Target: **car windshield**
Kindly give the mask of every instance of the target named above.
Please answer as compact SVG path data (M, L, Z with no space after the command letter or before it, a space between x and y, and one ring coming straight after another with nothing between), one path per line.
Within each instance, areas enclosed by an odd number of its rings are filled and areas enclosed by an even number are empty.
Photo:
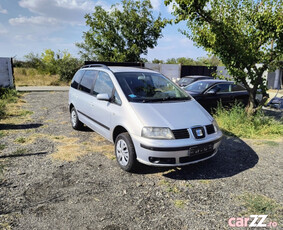
M195 80L191 78L183 78L181 79L180 79L178 83L181 84L189 84L193 82Z
M181 90L181 89L168 79L162 75L157 73L141 72L123 72L119 73L115 73L116 78L118 81L123 91L127 98L131 102L141 102L139 103L154 102L174 101L183 100L189 100L192 98Z
M214 84L214 82L204 81L197 81L193 83L184 88L187 91L195 92L197 93L201 93L213 84Z

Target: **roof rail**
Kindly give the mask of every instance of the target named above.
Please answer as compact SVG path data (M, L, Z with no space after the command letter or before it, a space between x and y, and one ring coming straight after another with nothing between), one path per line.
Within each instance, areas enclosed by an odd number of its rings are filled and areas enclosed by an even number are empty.
M81 67L81 69L84 68L96 67L100 67L110 70L109 67L103 64L87 64L89 65L85 65Z

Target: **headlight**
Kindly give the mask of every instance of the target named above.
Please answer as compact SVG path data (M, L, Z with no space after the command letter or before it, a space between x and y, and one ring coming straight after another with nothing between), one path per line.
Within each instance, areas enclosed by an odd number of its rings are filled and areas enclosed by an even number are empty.
M213 120L212 123L214 127L215 131L216 132L220 130L220 129L216 121L217 120Z
M168 128L150 127L144 127L142 130L142 137L153 139L174 139L174 137L171 130Z

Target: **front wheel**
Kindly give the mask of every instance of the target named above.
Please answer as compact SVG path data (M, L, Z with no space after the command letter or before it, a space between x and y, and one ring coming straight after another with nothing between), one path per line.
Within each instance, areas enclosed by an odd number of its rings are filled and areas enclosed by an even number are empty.
M120 167L124 170L128 172L134 171L135 168L137 164L135 149L131 138L129 134L125 132L126 133L123 133L119 134L115 141L115 153L117 161Z
M77 112L75 108L73 107L71 110L70 114L70 118L73 129L77 130L81 130L83 128L83 124L78 118Z

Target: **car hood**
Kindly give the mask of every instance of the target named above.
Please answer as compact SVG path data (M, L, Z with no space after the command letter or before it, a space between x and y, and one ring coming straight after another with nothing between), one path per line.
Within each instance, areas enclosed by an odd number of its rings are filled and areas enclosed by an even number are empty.
M202 108L194 99L189 101L181 102L174 102L152 103L130 103L133 109L143 124L144 126L157 127L168 127L171 129L180 129L187 128L198 125L204 125L211 124L213 119L204 108Z
M197 96L201 94L196 92L190 91L185 90L187 93L194 97L195 96Z

